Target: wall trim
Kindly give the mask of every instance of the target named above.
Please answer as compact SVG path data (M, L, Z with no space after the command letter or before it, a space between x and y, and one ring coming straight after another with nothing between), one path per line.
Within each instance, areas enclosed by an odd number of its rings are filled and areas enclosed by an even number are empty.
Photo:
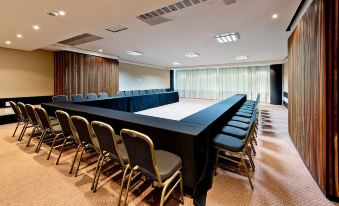
M147 64L135 62L121 59L119 59L119 62L124 63L135 65L149 67L157 69L161 69L170 70L167 68L154 65Z

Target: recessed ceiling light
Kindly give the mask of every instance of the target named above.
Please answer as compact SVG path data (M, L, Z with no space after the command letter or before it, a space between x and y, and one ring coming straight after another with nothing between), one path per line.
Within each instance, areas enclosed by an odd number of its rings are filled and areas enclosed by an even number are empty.
M24 36L20 34L17 34L16 37L18 38L22 38Z
M11 41L6 41L4 42L8 45L11 44Z
M61 16L65 16L66 14L66 12L62 10L61 10L57 12L59 13L58 14Z
M200 54L196 53L189 52L191 53L186 53L185 56L189 58L196 58L200 56Z
M217 35L216 34L215 38L219 43L223 44L229 42L234 42L239 40L240 38L240 36L238 32L234 32L236 33L229 33Z
M135 56L140 56L144 54L142 52L134 51L127 51L127 54Z
M180 62L173 62L173 65L178 66L183 64Z
M101 49L97 50L100 52L103 52L103 50Z
M34 30L39 30L41 28L37 25L34 25L32 26Z
M236 56L235 59L238 60L246 60L250 57L248 56Z
M278 14L273 14L272 17L272 19L277 19L278 18Z

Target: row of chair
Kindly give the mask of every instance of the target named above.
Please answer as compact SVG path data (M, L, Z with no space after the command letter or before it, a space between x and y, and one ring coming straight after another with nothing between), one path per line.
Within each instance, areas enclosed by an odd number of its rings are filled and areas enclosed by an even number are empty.
M65 112L58 109L55 113L56 119L48 116L44 108L34 107L28 104L9 102L18 119L18 123L13 135L14 137L19 125L24 124L22 131L18 139L20 142L23 138L27 128L34 127L26 145L28 147L32 137L37 132L41 133L35 150L38 154L43 142L47 139L52 143L47 157L49 159L53 149L59 141L61 148L56 163L57 166L66 145L74 145L77 149L73 159L69 173L72 174L75 165L75 176L77 176L82 159L83 153L92 153L98 155L96 168L91 188L94 193L97 188L102 167L105 163L112 162L120 167L120 172L123 172L123 176L118 201L118 205L120 205L126 180L127 181L126 192L122 205L126 204L129 191L131 187L131 181L142 175L153 182L159 187L163 188L159 205L163 205L175 188L179 186L181 200L183 203L183 183L181 171L182 162L179 156L163 150L156 150L150 137L137 131L126 129L122 129L119 137L110 125L99 121L94 121L90 123L84 117L76 116L71 116Z
M109 93L104 92L98 93L98 95L95 93L90 93L86 94L85 99L84 96L81 94L77 94L71 95L70 103L71 102L81 102L87 100L108 99L107 98L109 97L108 94ZM53 96L52 99L53 102L61 103L65 103L69 102L68 97L65 95L59 95L57 96Z
M149 90L140 90L126 91L122 91L118 92L118 96L128 96L141 95L150 94L157 93L166 92L166 89L153 89Z
M254 144L257 145L257 133L258 125L259 105L260 95L258 94L256 101L246 101L229 121L225 125L220 131L220 133L215 136L213 140L213 144L216 151L216 161L214 169L215 175L217 170L218 163L220 158L236 163L240 165L243 165L251 187L251 189L254 189L250 176L248 168L245 160L246 155L250 164L250 168L255 172L255 165L252 156L252 152L255 157L256 153L254 146Z

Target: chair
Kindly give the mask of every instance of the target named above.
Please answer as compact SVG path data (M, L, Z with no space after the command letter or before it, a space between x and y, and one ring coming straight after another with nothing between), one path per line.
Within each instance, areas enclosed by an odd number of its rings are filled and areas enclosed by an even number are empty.
M67 103L68 101L68 97L65 95L60 95L58 96L53 96L52 98L52 102L57 103Z
M54 112L60 124L61 130L62 132L60 136L61 137L59 140L63 139L64 140L62 144L61 145L61 149L56 162L56 165L58 165L61 155L67 142L75 143L76 144L80 144L80 142L75 134L75 131L71 121L71 119L68 113L60 110L58 110ZM47 160L49 160L51 153L54 147L54 145L57 139L57 136L55 136L48 155Z
M21 141L23 138L27 129L28 128L33 127L33 125L27 113L26 108L24 104L20 102L18 102L17 105L19 109L21 112L24 122L24 127L23 127L18 139L18 141Z
M71 102L80 102L84 101L83 95L81 94L74 94L76 95L72 95L71 98Z
M120 91L119 93L118 91L118 96L126 96L124 91Z
M108 93L104 92L102 92L98 94L98 99L107 99L108 97Z
M252 124L252 125L245 140L243 141L238 138L228 135L223 134L219 134L214 137L213 142L214 147L217 151L216 156L216 161L214 170L215 176L216 174L216 170L218 163L218 161L219 157L244 166L247 178L248 178L251 188L252 189L254 189L245 160L244 160L247 155L250 159L250 153L249 144L251 141L253 135L254 129L254 124ZM231 158L227 155L225 154L229 154L233 156L237 157L241 160L239 162L237 159ZM253 160L249 159L251 164L253 169L254 169L254 163L252 166ZM226 153L224 154L221 153Z
M161 92L166 92L166 89L161 89Z
M96 100L97 99L97 95L94 93L89 93L87 94L86 95L86 100Z
M28 116L30 120L31 125L32 123L33 128L32 132L27 142L26 147L28 147L32 138L37 131L37 130L41 130L40 126L39 121L37 118L37 116L33 105L29 104L26 104L25 106L27 113Z
M140 95L140 94L139 90L133 90L132 93L132 95Z
M13 134L12 137L14 137L19 126L20 125L25 124L25 120L22 115L21 112L18 107L17 104L12 101L9 101L10 104L13 111L18 122Z
M132 91L125 91L125 96L132 96L133 95Z
M125 205L127 200L129 190L132 177L134 173L138 171L145 176L151 180L157 182L159 187L163 187L160 201L160 205L162 206L176 187L180 184L180 195L183 202L183 190L182 175L180 171L182 164L181 158L174 154L163 150L155 150L152 140L147 136L141 133L131 130L126 129L122 129L120 133L127 150L129 165L128 167L131 171L128 178L127 189L126 187L127 193L124 200L123 205ZM127 168L124 173L123 178L122 185L126 177ZM173 185L167 194L168 187L173 183Z
M127 152L125 146L122 142L121 138L116 134L111 126L105 123L97 121L92 121L91 125L97 138L100 148L100 155L98 161L94 178L92 185L92 191L95 192L97 188L98 182L100 175L102 166L104 165L104 161L108 160L112 160L119 165L122 172L124 172L127 166L128 162Z
M146 94L145 90L141 90L139 91L140 95L145 95Z
M84 117L76 116L72 116L71 119L72 122L77 135L79 140L80 141L75 155L72 164L71 168L69 172L71 174L77 158L78 156L79 151L80 151L80 155L78 163L76 167L75 177L77 176L79 168L81 163L82 157L84 152L89 152L96 153L100 154L100 147L96 137L95 138L94 133L88 121Z
M43 108L38 108L38 107L34 109L38 118L40 127L42 130L42 134L41 134L39 142L36 148L36 153L39 153L41 146L46 137L51 137L55 139L55 136L63 134L62 133L59 123L58 125L52 125L50 121L49 117L45 109Z

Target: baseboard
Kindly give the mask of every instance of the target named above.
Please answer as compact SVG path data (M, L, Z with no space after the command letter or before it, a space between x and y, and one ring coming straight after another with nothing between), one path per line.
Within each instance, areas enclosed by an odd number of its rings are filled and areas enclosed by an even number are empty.
M36 104L47 103L52 102L52 95L48 96L38 96L26 97L22 97L4 98L0 98L0 108L5 108L6 106L6 102L11 101L17 102L21 102L25 104L30 104L34 105Z

